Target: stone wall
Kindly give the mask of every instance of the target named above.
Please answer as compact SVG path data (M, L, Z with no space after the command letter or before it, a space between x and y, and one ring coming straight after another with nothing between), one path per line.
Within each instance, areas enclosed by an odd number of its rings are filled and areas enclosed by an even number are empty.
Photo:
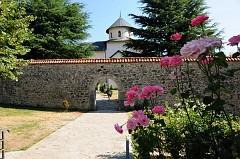
M125 94L133 85L137 85L141 87L147 85L162 85L166 90L167 93L172 86L172 82L165 71L159 64L160 58L123 58L121 59L94 59L62 60L39 60L33 61L26 67L22 68L23 74L20 76L18 81L13 81L6 79L0 79L0 103L22 105L26 105L36 107L42 107L61 108L64 100L68 100L70 104L70 109L87 109L96 110L96 97L95 88L99 81L106 79L112 79L118 85L119 91L119 103L121 107L125 98ZM235 104L238 104L240 99L239 82L240 73L238 73L236 78L229 79L229 85L232 90L232 94L227 96L227 98L231 98ZM240 67L240 59L230 59L229 62L230 67ZM201 89L205 82L201 75L197 76L196 84ZM172 96L166 93L162 96L162 100L173 100ZM198 69L195 62L190 62L191 67ZM231 108L232 111L240 111L239 105L238 107Z

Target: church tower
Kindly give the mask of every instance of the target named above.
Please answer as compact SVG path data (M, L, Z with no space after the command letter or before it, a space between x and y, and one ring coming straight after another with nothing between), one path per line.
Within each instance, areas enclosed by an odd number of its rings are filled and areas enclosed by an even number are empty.
M132 26L122 18L120 16L106 31L107 34L109 34L109 40L128 40L133 37L133 33L129 31L129 28L133 27Z
M104 41L98 41L93 43L94 46L96 47L94 51L96 52L92 58L119 58L123 57L121 53L134 54L138 53L135 50L126 48L124 45L128 42L127 41L134 37L132 32L130 32L130 28L134 28L131 25L120 16L106 31L106 32L109 36L108 40Z

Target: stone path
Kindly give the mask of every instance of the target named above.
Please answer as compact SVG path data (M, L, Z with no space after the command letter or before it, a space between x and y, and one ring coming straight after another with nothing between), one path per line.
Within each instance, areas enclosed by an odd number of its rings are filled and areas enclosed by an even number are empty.
M100 110L97 111L86 113L55 132L43 140L34 145L27 150L19 153L9 152L11 153L6 153L6 159L126 159L126 134L121 134L117 133L114 129L114 123L124 123L127 118L127 113L118 111L114 111L115 107L108 107L111 102L113 106L114 104L110 101L109 101L102 99L102 105L98 105ZM103 108L109 108L108 110L103 110ZM107 103L107 107L105 105Z

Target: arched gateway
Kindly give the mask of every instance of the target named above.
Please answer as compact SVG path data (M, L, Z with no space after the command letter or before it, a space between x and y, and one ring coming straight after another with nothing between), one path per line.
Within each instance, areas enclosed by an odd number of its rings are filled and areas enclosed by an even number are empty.
M127 58L105 59L68 59L46 60L35 60L30 62L30 64L22 69L23 75L19 76L19 81L13 81L6 79L0 79L0 103L23 105L37 106L57 108L61 108L64 100L68 100L70 104L70 109L87 109L96 110L96 93L95 89L98 82L104 79L112 79L118 85L119 99L119 106L123 106L123 102L125 99L125 94L129 88L135 85L141 86L150 85L162 85L166 90L170 89L172 83L165 70L160 67L160 58L156 57L156 58L151 57L147 58L144 57L140 58ZM237 102L239 102L239 95L240 97L238 78L231 79L231 84L235 84L234 88L236 89L235 94L232 98ZM239 59L228 58L229 65L232 67L240 67ZM172 97L167 94L162 97L171 101ZM190 62L191 67L197 68L195 62ZM201 87L203 81L197 84Z

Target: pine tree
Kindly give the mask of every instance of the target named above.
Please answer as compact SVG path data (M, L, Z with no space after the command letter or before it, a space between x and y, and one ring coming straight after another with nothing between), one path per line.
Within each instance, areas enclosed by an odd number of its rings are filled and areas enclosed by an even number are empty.
M26 61L22 59L18 57L24 55L31 50L22 44L31 38L31 31L28 27L30 23L30 22L34 20L34 16L26 16L26 14L24 6L24 2L19 3L17 0L12 0L10 1L0 1L0 56L0 76L3 78L9 78L13 80L17 80L17 76L21 74L21 70L20 72L21 67L27 65L27 61Z
M36 20L31 23L30 28L34 29L34 38L28 43L26 45L30 46L31 50L24 58L31 59L38 59L61 58L81 58L91 56L93 53L93 47L91 44L83 42L89 35L86 30L90 28L90 26L88 23L88 14L83 11L84 5L80 3L71 3L67 0L28 0L28 3L26 7L27 14L32 15L37 17Z
M143 13L142 15L138 15L130 14L130 15L141 28L132 28L131 32L138 38L134 39L131 39L126 45L127 48L132 48L141 52L142 52L142 56L161 56L168 55L170 56L179 53L179 49L188 41L196 38L202 33L202 29L198 27L191 27L190 25L192 19L200 15L207 14L206 11L207 7L204 2L204 0L140 0L143 6L141 9ZM208 22L204 23L205 33L207 35L219 36L220 32L217 31L216 26L217 24L215 23L211 26L209 26L210 19ZM181 41L174 41L170 40L171 35L175 33L179 33L183 34Z

